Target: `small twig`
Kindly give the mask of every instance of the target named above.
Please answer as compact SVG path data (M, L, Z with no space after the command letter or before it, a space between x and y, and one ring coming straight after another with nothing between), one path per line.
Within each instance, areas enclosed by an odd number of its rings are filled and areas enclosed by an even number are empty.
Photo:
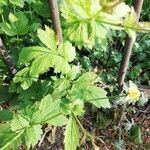
M0 39L0 55L2 56L5 63L9 70L9 72L13 75L15 75L17 71L17 70L14 63L13 63L11 58L6 49L3 43L1 37Z
M62 43L63 39L62 35L62 31L60 21L59 12L58 7L57 0L49 0L49 3L51 14L53 26L58 40L59 44Z

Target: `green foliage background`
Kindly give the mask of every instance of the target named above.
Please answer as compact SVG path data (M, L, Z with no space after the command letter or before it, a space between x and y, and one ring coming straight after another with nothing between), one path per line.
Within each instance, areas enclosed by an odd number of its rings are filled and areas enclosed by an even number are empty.
M79 1L75 0L58 0L64 40L60 45L52 28L52 22L50 16L50 12L47 1L37 0L0 0L0 34L8 51L10 54L18 70L17 74L13 78L9 73L7 67L4 63L2 57L0 60L0 102L1 106L0 117L0 149L15 149L22 144L26 145L27 149L34 148L43 134L42 126L46 124L56 126L65 126L65 133L64 144L66 150L75 150L80 144L81 135L80 130L83 135L85 131L79 121L86 113L87 104L94 111L108 109L110 110L120 93L116 84L117 73L121 59L121 52L123 48L126 33L133 37L136 30L139 33L133 51L129 71L127 75L127 80L132 80L140 84L149 84L149 59L150 53L147 51L150 46L150 37L147 33L149 30L149 23L136 23L134 12L129 14L131 8L122 2L112 5L110 1L104 0L83 0ZM141 21L149 21L149 8L147 9L148 1L145 0L142 13ZM133 127L135 132L132 131L132 136L137 138L141 144L140 129L137 127ZM114 93L110 90L108 93L102 86L104 83L113 86ZM108 121L103 114L101 119L104 119L104 123ZM112 96L115 92L115 98L110 98L109 95ZM124 13L120 14L124 7ZM90 137L92 135L86 134Z

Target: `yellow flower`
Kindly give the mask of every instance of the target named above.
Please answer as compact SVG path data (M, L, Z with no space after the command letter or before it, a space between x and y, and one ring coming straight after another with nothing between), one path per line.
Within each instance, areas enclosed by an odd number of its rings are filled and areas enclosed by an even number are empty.
M137 101L139 100L140 96L140 91L139 91L137 86L135 84L134 85L132 81L129 81L128 95L127 96L130 100Z

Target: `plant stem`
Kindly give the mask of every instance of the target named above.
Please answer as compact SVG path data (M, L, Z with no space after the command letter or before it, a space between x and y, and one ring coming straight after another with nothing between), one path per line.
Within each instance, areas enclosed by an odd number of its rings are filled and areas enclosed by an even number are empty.
M95 138L100 141L104 144L106 149L107 149L104 141L99 137L93 135L86 131L82 125L77 117L73 114L73 116L77 122L81 129L84 135L84 138L87 137L91 140L92 145L95 150L98 148L94 142L94 140Z
M63 39L62 35L62 31L60 22L59 13L58 7L57 0L49 0L49 3L51 14L53 26L57 37L57 39L60 45L61 42L62 44Z
M119 71L118 76L118 83L120 87L123 86L124 82L128 67L130 58L131 56L133 46L136 39L136 35L135 38L128 35L126 39L126 40L123 52L123 56ZM142 8L143 2L143 0L134 0L134 2L133 6L137 15L137 22L139 21L140 13Z
M92 99L86 100L84 100L88 102L93 101L106 99L111 98L109 99L114 98L118 98L118 96L109 96L107 97L103 97ZM125 94L124 95L120 95L119 98L122 97L128 96Z

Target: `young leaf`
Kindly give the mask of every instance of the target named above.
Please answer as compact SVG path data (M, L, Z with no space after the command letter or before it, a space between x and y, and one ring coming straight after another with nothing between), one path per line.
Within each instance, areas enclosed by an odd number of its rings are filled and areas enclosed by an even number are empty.
M65 137L64 142L65 146L65 150L76 150L77 148L78 145L79 147L79 141L80 135L79 128L75 119L73 116L71 116L67 124L65 131Z

